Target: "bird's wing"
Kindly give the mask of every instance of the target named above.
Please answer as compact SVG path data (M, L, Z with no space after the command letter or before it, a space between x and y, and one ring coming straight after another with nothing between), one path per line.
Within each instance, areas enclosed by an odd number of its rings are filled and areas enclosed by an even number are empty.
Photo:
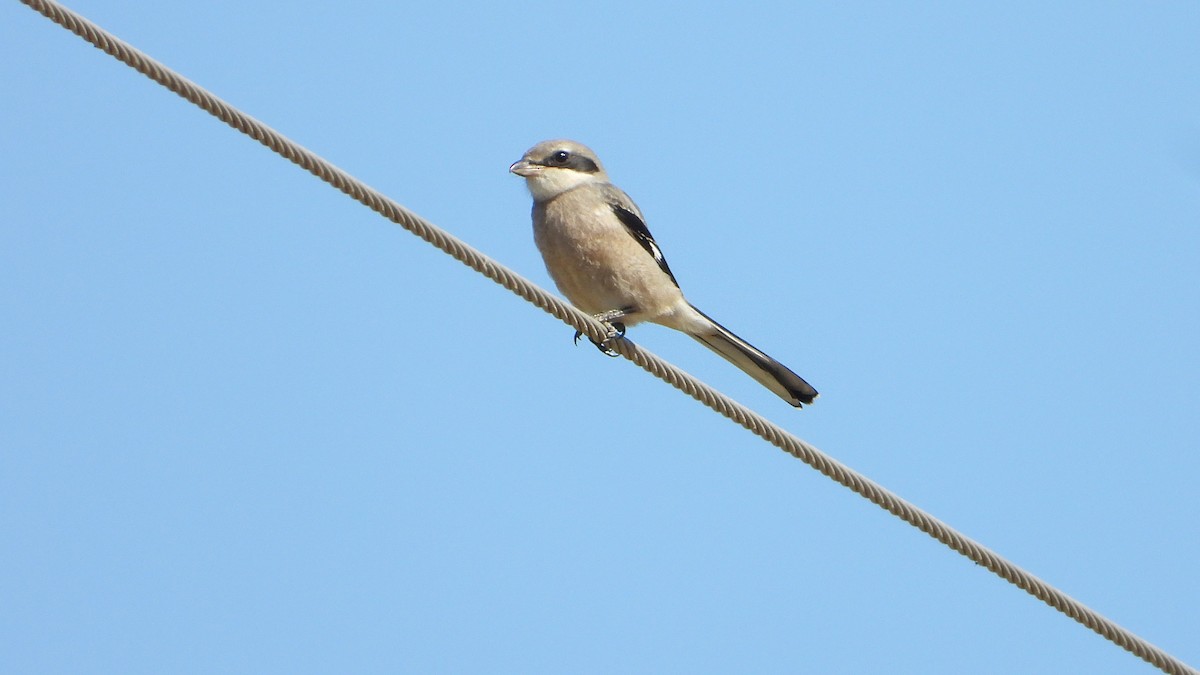
M614 213L630 234L654 259L660 268L678 288L678 284L662 252L644 222L638 209L628 197L618 189L614 188L606 195L608 202Z

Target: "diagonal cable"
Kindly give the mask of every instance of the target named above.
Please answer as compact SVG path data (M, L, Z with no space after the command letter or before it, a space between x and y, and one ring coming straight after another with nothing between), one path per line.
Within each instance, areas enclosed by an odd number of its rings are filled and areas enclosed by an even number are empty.
M51 0L19 0L95 46L255 140L456 259L599 342L608 337L605 328L593 319L438 227L430 223L331 164L72 11ZM1166 673L1200 675L1196 670L1060 591L872 481L657 356L624 338L609 343L614 350L644 369L942 543Z

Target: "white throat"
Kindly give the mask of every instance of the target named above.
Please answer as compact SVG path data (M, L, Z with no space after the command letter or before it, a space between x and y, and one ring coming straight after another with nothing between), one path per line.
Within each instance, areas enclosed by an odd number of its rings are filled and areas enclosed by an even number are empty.
M553 167L548 167L527 179L527 185L535 201L546 201L552 199L562 193L585 184L607 182L606 176L602 173L587 173L565 168Z

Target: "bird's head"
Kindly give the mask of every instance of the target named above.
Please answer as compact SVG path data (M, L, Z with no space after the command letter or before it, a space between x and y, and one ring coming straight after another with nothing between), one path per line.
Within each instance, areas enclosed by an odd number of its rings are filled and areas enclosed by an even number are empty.
M527 185L535 201L547 201L567 191L588 183L607 183L608 178L595 153L585 145L569 140L551 140L541 142L527 151L520 160L510 166L511 172L526 179Z

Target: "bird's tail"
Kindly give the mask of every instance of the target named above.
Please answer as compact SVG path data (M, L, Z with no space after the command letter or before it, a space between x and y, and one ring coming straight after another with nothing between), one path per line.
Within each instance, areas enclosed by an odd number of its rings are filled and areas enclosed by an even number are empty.
M709 329L696 332L689 331L689 335L739 368L767 388L795 407L810 404L818 397L818 392L801 377L716 322L693 306L694 310L712 325Z

